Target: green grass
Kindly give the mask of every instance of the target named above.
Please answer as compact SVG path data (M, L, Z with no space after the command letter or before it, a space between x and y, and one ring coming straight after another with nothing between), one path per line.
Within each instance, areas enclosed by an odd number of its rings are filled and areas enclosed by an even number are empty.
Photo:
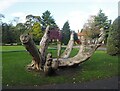
M57 55L57 50L55 49L49 49L48 52L51 52L54 59ZM74 48L71 53L70 56L71 57L75 56L79 50ZM64 48L62 48L61 53L61 55L64 51Z
M70 68L72 67L63 68L56 72L59 74L55 76L46 77L42 72L28 72L26 69L26 65L30 63L31 61L31 56L26 52L3 52L2 57L3 57L2 62L3 69L2 72L3 80L2 78L3 84L2 82L3 86L9 85L7 86L30 86L37 85L52 84L67 83L71 83L75 82L76 83L93 80L98 79L102 79L107 77L116 76L118 75L118 58L115 56L113 56L107 55L105 51L96 51L92 57L87 61L81 64L79 65L81 66L74 67ZM53 57L57 56L56 55L57 50L50 49L52 50L47 50L53 54ZM78 49L73 49L71 56L75 56L78 51Z
M26 50L24 46L2 46L2 50L0 50L0 51L4 52L8 52L9 50L9 52L14 51L22 51ZM57 53L57 49L56 51L57 46L53 45L55 46L50 45L48 49L51 49L47 51L50 52L51 52L54 58L55 56L56 58ZM78 50L79 49L73 49L71 54L69 55L72 57L77 54ZM62 54L65 48L63 46L61 52ZM38 44L37 47L39 48Z
M113 76L118 76L118 58L117 56L113 56L107 55L105 51L96 51L90 59L86 62L81 65L82 66L82 70L81 71L77 71L79 72L75 75L76 79L75 81L77 82L80 81L85 81L99 79L105 78Z
M17 49L17 51L21 50L25 50L24 46L2 46L2 50L3 52L6 51L16 51Z

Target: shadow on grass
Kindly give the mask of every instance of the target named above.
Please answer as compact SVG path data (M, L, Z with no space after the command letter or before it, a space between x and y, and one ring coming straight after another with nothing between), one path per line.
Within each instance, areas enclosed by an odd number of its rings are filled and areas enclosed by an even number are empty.
M50 75L44 75L46 74L42 71L39 71L35 69L27 69L26 67L26 71L35 73L41 75L39 76L44 76L49 77L47 76L52 77L63 76L63 75L67 76L71 76L71 77L75 75L77 72L78 71L82 71L82 65L76 64L77 65L70 66L60 67L56 70L52 70Z

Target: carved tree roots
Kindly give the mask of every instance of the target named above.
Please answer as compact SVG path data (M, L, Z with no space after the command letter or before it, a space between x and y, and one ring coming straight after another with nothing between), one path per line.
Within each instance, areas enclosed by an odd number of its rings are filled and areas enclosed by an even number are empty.
M58 42L59 43L58 45L58 49L57 58L53 59L51 54L48 54L47 56L47 51L49 40L49 27L48 25L45 31L44 35L41 40L40 43L40 48L38 49L35 45L35 44L31 38L30 35L21 35L20 38L21 42L22 42L26 49L30 54L32 57L32 62L28 67L32 69L42 70L48 75L52 71L58 68L59 67L68 66L72 66L76 64L79 64L85 61L91 57L92 55L101 44L104 39L105 35L105 33L102 27L100 30L101 31L97 43L96 41L96 45L95 43L92 48L91 48L87 51L85 51L86 46L84 42L85 42L84 39L81 41L82 43L79 47L79 51L77 55L71 58L68 58L70 54L73 47L74 41L74 34L72 31L71 36L69 42L66 48L61 57L62 58L58 58L60 57L61 44L62 43ZM88 45L87 47L89 47Z

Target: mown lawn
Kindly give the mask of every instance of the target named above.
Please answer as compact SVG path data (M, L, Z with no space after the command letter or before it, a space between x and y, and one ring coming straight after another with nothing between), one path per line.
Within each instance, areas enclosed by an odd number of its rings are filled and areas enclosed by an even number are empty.
M53 76L47 76L47 77L41 72L28 72L26 69L26 65L30 63L31 61L31 57L28 53L23 51L24 52L3 52L2 57L2 67L3 65L2 74L3 78L2 81L2 85L5 86L28 86L40 85L51 84L68 83L81 83L81 82L93 80L98 79L102 79L107 77L116 76L118 75L118 57L116 56L111 56L105 53L107 52L103 51L96 51L92 57L87 61L83 63L76 67L68 67L60 69L57 71L57 75ZM53 55L55 58L57 50L49 49L48 52L52 52ZM74 49L72 52L71 56L75 56L78 51L78 49Z
M3 52L6 51L15 51L18 50L16 51L25 50L24 46L2 46L2 50Z

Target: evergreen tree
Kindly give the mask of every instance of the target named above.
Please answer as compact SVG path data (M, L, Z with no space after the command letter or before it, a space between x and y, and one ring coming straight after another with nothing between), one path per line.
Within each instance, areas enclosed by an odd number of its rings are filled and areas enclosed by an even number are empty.
M111 55L115 55L120 54L120 48L119 47L120 43L119 39L120 39L119 35L120 37L120 15L119 17L115 19L111 27L111 30L110 30L107 42L107 53Z
M63 24L62 33L62 37L63 35L62 42L65 46L66 45L68 44L70 37L70 28L68 20L67 22L65 22L64 26Z
M77 41L78 40L78 36L76 32L74 30L74 41Z
M108 20L108 17L104 14L106 13L103 13L101 9L100 9L97 16L95 18L95 22L96 26L99 26L99 28L103 28L102 27L106 28L106 29L110 27L111 21L112 20Z
M104 14L100 8L98 15L96 16L94 22L95 20L95 26L97 26L100 30L100 28L104 28L105 32L106 32L105 41L104 40L105 44L106 44L109 31L109 29L111 25L111 20L108 20L108 18L105 14L105 12Z
M57 27L57 24L56 24L54 19L51 15L50 10L49 12L48 10L44 12L41 18L41 22L43 30L48 26L46 25L50 25L50 28L55 27L53 28Z

